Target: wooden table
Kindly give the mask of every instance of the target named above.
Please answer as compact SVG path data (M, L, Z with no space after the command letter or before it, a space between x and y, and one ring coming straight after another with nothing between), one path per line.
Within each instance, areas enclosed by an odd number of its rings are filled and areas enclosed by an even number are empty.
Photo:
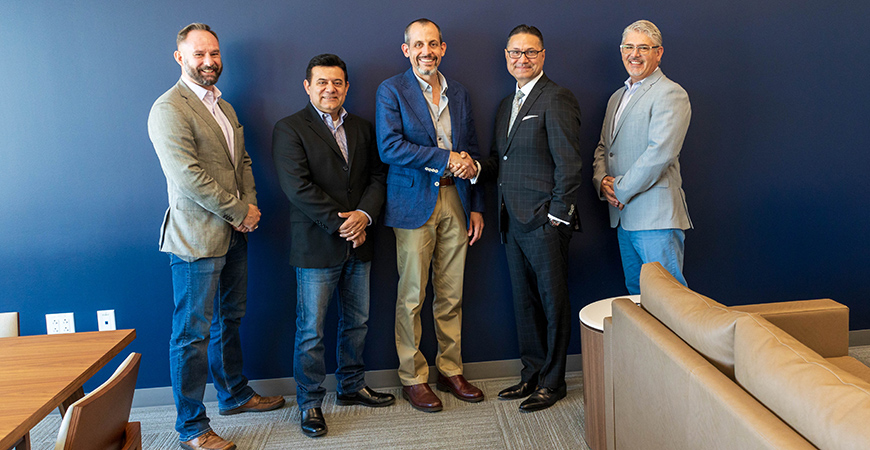
M626 295L619 297L614 297L598 301L590 304L581 309L579 316L581 324L581 351L585 406L585 436L587 445L593 450L602 450L606 448L604 376L603 320L612 315L611 302L617 298L627 298L639 304L640 300L640 295Z
M26 437L31 430L56 407L60 407L63 413L68 406L83 396L82 385L95 374L135 338L135 330L110 331L0 338L0 450L5 450L24 443L21 448L26 448Z

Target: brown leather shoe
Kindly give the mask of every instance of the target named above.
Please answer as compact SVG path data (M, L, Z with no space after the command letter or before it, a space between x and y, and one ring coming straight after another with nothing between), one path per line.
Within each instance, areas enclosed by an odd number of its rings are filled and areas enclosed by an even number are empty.
M439 372L437 382L437 388L441 391L446 392L450 392L459 399L468 402L479 402L484 400L484 395L482 391L468 382L463 375L458 375L450 377L446 377Z
M285 403L285 399L281 396L277 396L263 397L255 393L254 396L244 404L232 409L219 411L219 415L232 415L247 412L261 412L274 410L282 407Z
M407 386L403 386L402 391L403 398L407 399L413 408L426 412L434 412L441 411L443 407L441 401L426 383L422 383L417 385Z
M180 443L181 448L192 450L236 450L236 446L233 442L225 440L219 436L214 431L210 430L205 433L192 440Z

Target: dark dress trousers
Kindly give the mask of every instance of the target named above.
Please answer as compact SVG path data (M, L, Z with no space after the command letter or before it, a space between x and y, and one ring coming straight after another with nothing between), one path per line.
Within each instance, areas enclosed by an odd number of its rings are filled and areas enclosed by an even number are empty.
M567 287L567 262L568 246L572 232L580 228L575 203L580 180L581 161L579 147L580 109L573 94L542 75L525 100L509 133L508 128L514 96L513 92L501 102L497 114L490 157L481 161L480 181L497 178L499 210L499 229L505 244L511 278L522 365L522 381L536 381L540 387L557 388L564 384L567 349L570 337L570 305ZM548 214L571 224L555 227L550 224Z

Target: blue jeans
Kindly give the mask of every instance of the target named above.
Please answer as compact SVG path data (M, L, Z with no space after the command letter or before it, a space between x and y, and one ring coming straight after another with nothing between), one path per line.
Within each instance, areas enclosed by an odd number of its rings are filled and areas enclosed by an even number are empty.
M617 229L619 246L625 277L625 283L630 295L640 294L639 278L642 264L653 262L658 262L676 278L679 283L688 286L682 272L684 257L684 244L685 234L683 230L673 229L626 231L621 225Z
M338 394L354 393L365 387L363 353L369 310L369 281L371 262L362 262L351 254L343 264L327 268L296 268L297 283L296 332L294 362L294 375L297 386L297 403L301 411L321 406L326 390L321 385L325 377L324 347L323 342L324 322L328 306L334 296L338 296L338 336L336 353L338 368L335 374Z
M176 429L179 433L181 442L191 440L211 429L205 407L202 402L208 373L212 375L221 410L231 409L246 403L254 394L242 372L242 358L239 328L246 306L247 264L247 243L243 233L233 232L228 252L222 257L204 258L186 262L174 254L170 254L175 306L169 352L172 388L177 411Z

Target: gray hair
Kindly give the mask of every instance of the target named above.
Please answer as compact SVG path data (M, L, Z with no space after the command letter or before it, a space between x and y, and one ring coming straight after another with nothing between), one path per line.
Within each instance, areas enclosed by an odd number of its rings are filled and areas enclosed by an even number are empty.
M641 33L651 38L656 45L661 46L662 44L662 34L656 25L647 20L639 20L625 27L622 35L622 39L624 42L629 32L636 32Z

